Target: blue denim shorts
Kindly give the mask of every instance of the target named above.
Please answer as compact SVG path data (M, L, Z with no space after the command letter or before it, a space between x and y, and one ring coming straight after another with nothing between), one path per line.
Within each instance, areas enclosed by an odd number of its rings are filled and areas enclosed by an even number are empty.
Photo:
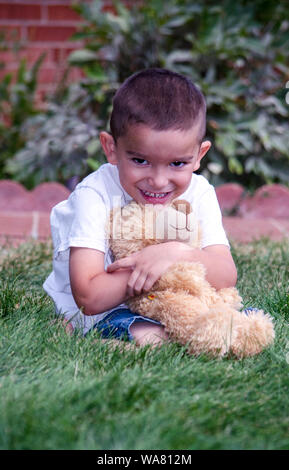
M95 324L93 328L100 332L102 337L107 339L110 338L114 338L123 340L132 341L133 337L130 331L131 325L136 322L142 322L153 323L161 326L161 323L157 321L144 316L138 314L134 312L127 308L117 308L108 314L99 322ZM249 313L258 311L257 308L248 307L241 312L248 315Z
M136 322L146 322L161 325L161 323L157 321L133 312L127 308L117 308L108 314L108 315L95 325L93 329L95 329L100 332L102 337L107 338L114 338L130 341L134 340L130 330L131 325Z

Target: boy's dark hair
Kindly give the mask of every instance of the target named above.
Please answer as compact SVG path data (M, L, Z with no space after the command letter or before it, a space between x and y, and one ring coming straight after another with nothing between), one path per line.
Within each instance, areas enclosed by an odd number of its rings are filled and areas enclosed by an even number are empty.
M179 74L166 69L154 68L149 68L136 73L128 78L117 91L113 100L113 110L111 115L110 124L111 132L115 141L120 137L126 134L128 126L136 124L143 124L154 130L166 130L170 129L179 130L187 130L195 125L199 125L199 141L203 140L206 129L206 103L203 95L193 83L187 78Z

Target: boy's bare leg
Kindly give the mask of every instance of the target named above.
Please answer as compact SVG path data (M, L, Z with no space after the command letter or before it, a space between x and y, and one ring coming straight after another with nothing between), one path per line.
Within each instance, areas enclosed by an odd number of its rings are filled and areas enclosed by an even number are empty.
M137 346L144 346L146 345L159 346L169 340L169 336L165 331L164 327L159 325L145 322L134 322L130 328L130 331Z
M97 340L97 342L102 341L100 342L112 345L115 349L116 347L121 348L128 350L132 349L136 346L135 345L131 343L126 343L123 341L119 341L121 340L111 338L107 339L103 339ZM63 320L63 322L62 322L66 332L68 335L72 335L74 330L74 328L72 324L67 320Z
M169 340L169 336L165 331L163 326L152 324L145 322L136 322L130 327L130 331L137 346L141 346L140 347L148 345L155 346L159 346ZM72 335L74 329L71 323L67 320L63 320L63 325L67 334ZM115 343L115 345L120 346L121 341L116 339L111 339L108 341ZM125 349L130 349L134 346L131 344L125 344ZM107 339L103 339L102 342L107 342Z

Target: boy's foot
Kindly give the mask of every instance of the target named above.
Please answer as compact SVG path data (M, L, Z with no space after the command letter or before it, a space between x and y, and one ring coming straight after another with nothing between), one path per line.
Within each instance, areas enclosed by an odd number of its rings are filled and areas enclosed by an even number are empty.
M72 335L74 330L74 329L71 323L70 324L68 320L62 320L61 319L62 325L65 329L65 330L68 335ZM59 320L60 319L55 319L51 321L51 325L52 325L56 324Z
M67 320L63 320L63 325L65 328L65 330L68 335L72 335L74 331L74 329L71 323Z

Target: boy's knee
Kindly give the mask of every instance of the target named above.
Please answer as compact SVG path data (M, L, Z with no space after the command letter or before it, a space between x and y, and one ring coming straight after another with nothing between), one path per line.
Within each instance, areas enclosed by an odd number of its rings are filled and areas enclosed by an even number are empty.
M138 346L152 345L155 346L160 345L169 340L169 338L163 326L151 323L145 322L134 322L130 328L130 331L132 335L134 340Z

